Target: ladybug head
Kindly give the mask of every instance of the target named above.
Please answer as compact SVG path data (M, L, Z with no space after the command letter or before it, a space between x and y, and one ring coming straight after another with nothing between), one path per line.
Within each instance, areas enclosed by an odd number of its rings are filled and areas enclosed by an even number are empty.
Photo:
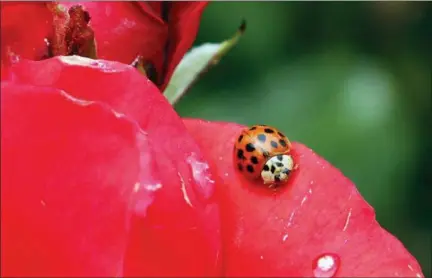
M290 173L294 167L294 162L292 156L287 154L280 154L269 158L266 162L261 173L261 177L263 180L264 184L269 184L285 182L288 178Z

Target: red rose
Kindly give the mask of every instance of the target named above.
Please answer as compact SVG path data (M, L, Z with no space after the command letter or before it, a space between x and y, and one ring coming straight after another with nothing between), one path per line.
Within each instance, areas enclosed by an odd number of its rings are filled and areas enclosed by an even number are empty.
M133 68L116 62L98 61L74 56L54 58L40 62L22 61L11 68L11 82L2 82L2 245L3 275L67 275L204 276L208 275L275 276L312 276L319 257L324 257L324 267L329 266L328 253L335 259L334 274L338 276L422 276L419 265L397 240L381 228L375 220L373 210L361 197L353 184L336 169L301 144L294 143L293 155L299 166L287 185L275 195L265 187L249 182L234 170L232 156L233 141L243 127L235 124L185 120L187 129L157 89ZM323 270L315 269L315 275L323 274Z
M88 49L80 54L79 49L84 44L89 44L95 39L97 57L103 59L117 61L127 64L132 63L137 56L141 56L147 67L152 80L163 90L172 74L175 67L192 44L197 33L202 12L206 6L207 2L81 2L55 4L48 2L36 3L1 3L2 27L1 37L2 63L11 57L17 57L38 60L45 58L51 55L64 55L77 54L93 58ZM71 11L72 6L76 8L78 4L82 6L87 15L81 15L79 11ZM89 17L87 21L83 22L81 17ZM78 48L74 53L74 48Z
M82 2L84 8L69 4L68 14L53 3L24 4L1 3L2 12L1 155L2 276L216 276L366 276L383 277L387 276L422 277L419 265L398 240L381 228L375 219L374 211L359 194L354 185L330 164L299 143L293 143L293 156L299 166L286 185L276 192L244 178L233 166L232 155L234 141L243 127L232 123L221 123L179 118L156 86L129 64L138 56L154 65L158 78L146 73L163 89L173 70L195 38L201 13L206 3ZM74 54L109 59L114 61L90 59L77 56L49 56Z

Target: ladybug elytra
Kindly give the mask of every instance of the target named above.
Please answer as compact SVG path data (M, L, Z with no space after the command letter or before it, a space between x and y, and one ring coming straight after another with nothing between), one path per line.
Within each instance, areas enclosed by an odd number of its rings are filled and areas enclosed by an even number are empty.
M294 162L292 156L289 154L291 149L291 144L287 137L275 128L265 125L255 125L242 131L235 142L234 151L234 157L235 165L243 174L252 179L257 179L261 178L264 184L268 184L272 187L283 182L287 181L290 173L294 168Z

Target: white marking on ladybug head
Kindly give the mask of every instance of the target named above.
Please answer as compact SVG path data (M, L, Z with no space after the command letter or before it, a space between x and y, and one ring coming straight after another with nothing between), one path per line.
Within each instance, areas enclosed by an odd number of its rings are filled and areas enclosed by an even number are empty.
M264 184L270 184L278 182L285 182L288 178L290 173L294 167L294 162L292 156L284 154L285 155L276 155L268 159L264 166L261 172L261 176L263 180Z

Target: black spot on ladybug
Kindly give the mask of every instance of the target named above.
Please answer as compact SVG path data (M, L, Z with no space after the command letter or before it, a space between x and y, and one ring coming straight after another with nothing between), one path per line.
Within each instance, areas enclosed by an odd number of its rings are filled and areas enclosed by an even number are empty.
M270 170L268 165L264 165L263 170L265 171L269 171Z
M275 181L280 182L280 176L279 175L275 175L274 179L275 177Z
M242 140L243 139L243 135L240 135L238 139L238 143L240 143Z
M287 137L285 135L280 132L277 132L280 137Z
M242 172L243 168L242 164L238 163L237 165L240 172L241 170Z
M277 165L275 166L282 167L283 167L283 163L279 162L274 163Z
M274 133L274 130L269 128L265 128L264 131L265 133L269 133L270 134Z
M283 156L281 155L277 155L277 159L280 161L284 160L283 159Z
M255 126L253 127L252 127L248 130L252 130L251 131L256 129L258 127Z
M274 165L272 165L271 168L271 173L274 173L276 169Z
M277 148L278 146L277 142L273 141L270 142L272 143L270 143L273 148Z
M237 152L237 157L240 159L245 159L244 152L242 149L238 149Z
M280 145L283 145L281 146L286 147L287 146L287 142L286 144L285 140L281 139L279 141Z
M254 156L253 157L252 155L251 160L253 164L258 164L258 158Z
M255 151L255 148L253 144L252 143L248 143L246 146L246 151L251 152Z
M258 140L263 143L266 141L266 135L262 134L259 134L257 137Z
M254 170L253 166L249 164L248 166L247 164L247 171L251 173L255 172L254 171Z

